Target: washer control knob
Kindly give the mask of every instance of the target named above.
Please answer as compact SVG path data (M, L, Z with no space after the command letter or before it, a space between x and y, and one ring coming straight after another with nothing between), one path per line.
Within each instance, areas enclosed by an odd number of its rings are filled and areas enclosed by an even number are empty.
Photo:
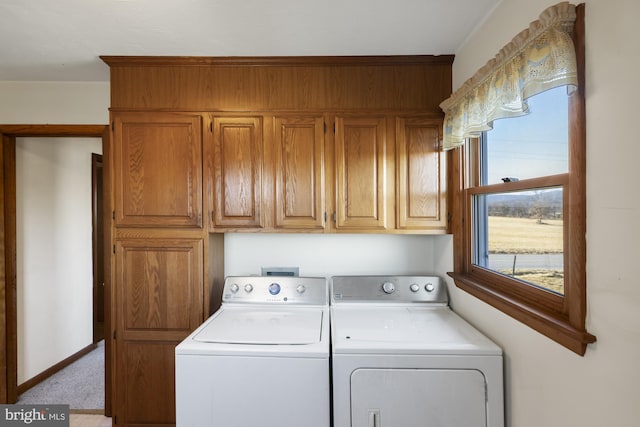
M413 282L410 286L410 290L413 292L418 292L420 288L418 284L414 283Z
M277 283L274 283L270 284L268 289L270 294L273 295L277 295L279 292L280 294L281 286Z
M384 282L382 286L382 290L387 294L390 294L394 292L395 290L395 285L391 282Z
M250 284L246 284L244 287L245 292L249 293L253 291L253 286Z
M230 289L233 294L234 293L238 292L239 288L239 286L235 283L230 286Z
M425 286L425 290L428 292L432 292L434 291L435 287L432 283L427 283Z
M303 285L299 285L296 287L296 291L300 294L302 294L306 291L306 287Z

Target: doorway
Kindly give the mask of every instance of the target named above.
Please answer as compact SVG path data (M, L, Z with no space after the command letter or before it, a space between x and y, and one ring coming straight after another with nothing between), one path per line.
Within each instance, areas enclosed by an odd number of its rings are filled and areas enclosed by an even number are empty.
M0 300L0 339L3 349L0 353L0 403L15 403L17 399L17 325L16 287L17 281L16 210L16 137L101 137L103 153L108 153L109 145L109 136L108 127L104 125L23 125L0 126L0 158L2 165L0 176L2 184L0 188L0 295L5 295ZM111 372L111 338L108 332L105 336L105 415L110 415L112 387ZM107 331L111 330L110 283L110 266L105 266L104 277L104 307L103 316ZM109 215L104 215L104 247L109 247L111 241ZM103 208L110 206L109 189L103 192ZM104 184L109 182L105 175Z

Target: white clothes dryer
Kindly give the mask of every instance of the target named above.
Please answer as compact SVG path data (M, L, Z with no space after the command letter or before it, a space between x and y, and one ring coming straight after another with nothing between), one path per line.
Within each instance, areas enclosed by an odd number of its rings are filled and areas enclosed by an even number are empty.
M255 426L300 427L330 427L329 311L327 279L323 278L250 276L226 278L223 291L223 301L220 309L180 344L176 348L176 427L251 427Z
M445 284L440 278L428 276L339 276L331 279L332 370L333 392L333 427L415 427L427 425L431 427L504 427L503 378L503 360L500 348L450 309Z

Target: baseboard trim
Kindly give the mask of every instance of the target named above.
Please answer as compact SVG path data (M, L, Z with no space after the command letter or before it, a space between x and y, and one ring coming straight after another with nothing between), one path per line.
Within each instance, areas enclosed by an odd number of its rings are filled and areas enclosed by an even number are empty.
M92 343L84 348L44 371L32 378L17 386L17 394L20 395L48 378L59 371L68 366L90 352L98 347L98 345Z

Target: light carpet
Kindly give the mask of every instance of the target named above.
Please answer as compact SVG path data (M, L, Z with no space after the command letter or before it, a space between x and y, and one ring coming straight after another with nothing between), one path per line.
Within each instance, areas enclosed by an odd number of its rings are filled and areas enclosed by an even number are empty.
M81 358L25 392L18 399L18 404L68 404L71 410L77 409L82 410L104 410L104 341L100 341L97 348Z

